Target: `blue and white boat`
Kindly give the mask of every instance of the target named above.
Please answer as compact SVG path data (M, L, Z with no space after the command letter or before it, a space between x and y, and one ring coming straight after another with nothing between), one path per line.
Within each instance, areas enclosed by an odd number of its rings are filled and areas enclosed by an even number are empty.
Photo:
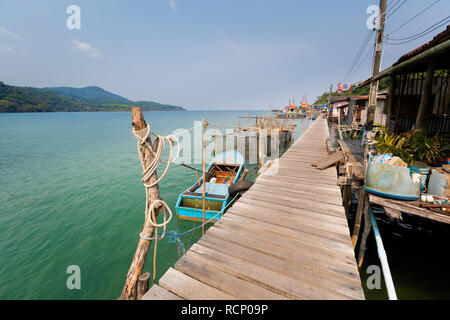
M179 219L190 220L212 220L211 222L217 221L224 214L226 207L232 199L228 189L231 185L239 180L243 172L244 158L238 151L227 151L216 156L206 170L205 197L206 204L205 215L203 218L203 181L202 177L193 185L182 193L179 197L176 204L176 211Z

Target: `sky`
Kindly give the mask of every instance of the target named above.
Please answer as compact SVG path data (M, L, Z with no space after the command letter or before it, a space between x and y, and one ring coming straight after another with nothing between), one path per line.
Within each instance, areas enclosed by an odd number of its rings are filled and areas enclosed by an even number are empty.
M378 0L317 0L313 1L299 0L105 0L92 1L83 0L0 0L0 81L12 85L38 87L61 86L83 87L94 85L133 100L147 100L183 106L189 110L258 109L278 108L286 105L293 97L298 105L305 94L310 104L319 95L340 82L352 83L367 79L371 75L373 37L351 74L346 76L368 32L367 21L371 15L367 10L369 6L379 4ZM390 38L402 39L419 33L450 14L450 0L388 0L388 7L391 11L385 29ZM442 26L424 37L401 45L385 44L381 69L391 65L402 55L429 40L446 26ZM67 19L74 23L71 17L74 11L66 11L71 4L80 7L80 29L67 27ZM398 27L435 2L433 6L390 35Z

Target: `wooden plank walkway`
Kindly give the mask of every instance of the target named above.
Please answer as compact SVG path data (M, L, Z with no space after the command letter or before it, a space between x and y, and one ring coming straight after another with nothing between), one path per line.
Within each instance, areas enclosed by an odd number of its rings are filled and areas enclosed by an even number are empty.
M200 240L195 244L161 278L158 285L153 286L142 299L257 299L264 300L287 299L364 299L364 297L339 188L336 184L337 180L335 167L320 171L311 166L312 162L319 160L327 155L325 140L329 136L326 119L318 119L289 149L280 159L278 173L261 175L256 182Z

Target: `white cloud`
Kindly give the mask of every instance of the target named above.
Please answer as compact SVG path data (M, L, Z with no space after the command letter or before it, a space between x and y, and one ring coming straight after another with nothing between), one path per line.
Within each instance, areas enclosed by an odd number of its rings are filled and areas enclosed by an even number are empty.
M88 43L76 40L73 40L72 42L75 49L80 51L86 54L90 57L94 59L98 59L102 56L99 50L93 47L89 44Z
M168 0L168 3L171 8L174 12L177 10L175 1L173 0Z
M22 37L19 35L12 32L1 26L0 27L0 34L6 35L13 38L17 40L22 40Z

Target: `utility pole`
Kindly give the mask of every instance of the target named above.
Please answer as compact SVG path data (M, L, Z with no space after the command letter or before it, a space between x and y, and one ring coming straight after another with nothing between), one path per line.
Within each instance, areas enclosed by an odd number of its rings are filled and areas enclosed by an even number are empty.
M377 21L377 33L375 41L374 54L372 74L372 77L379 73L381 65L382 56L382 52L384 32L384 28L386 17L387 0L380 0L380 16L378 17L379 21ZM368 108L367 119L368 130L372 130L374 122L375 110L377 102L378 85L378 81L374 82L371 82L370 87Z
M333 84L331 84L330 89L330 91L328 99L328 107L327 105L328 111L330 111L330 107L331 99L332 94ZM330 118L330 114L328 114L328 118Z
M331 101L332 91L333 85L331 83L330 90L330 91L328 99L328 109L330 106Z

